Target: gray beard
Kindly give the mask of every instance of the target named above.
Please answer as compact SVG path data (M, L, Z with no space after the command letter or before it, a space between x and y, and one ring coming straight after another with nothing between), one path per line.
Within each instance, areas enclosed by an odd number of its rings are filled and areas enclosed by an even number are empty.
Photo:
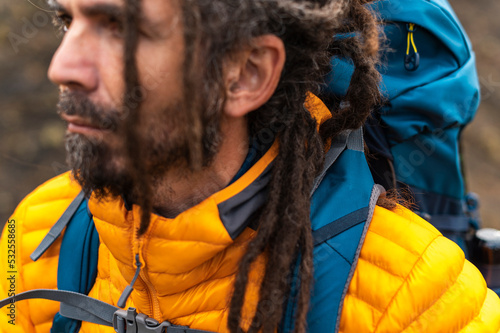
M65 144L67 155L67 162L73 172L74 179L81 185L83 192L88 196L93 193L99 199L109 196L114 197L130 192L133 187L132 176L127 173L125 168L119 168L112 163L112 153L108 147L104 144L80 134L70 133L66 136Z

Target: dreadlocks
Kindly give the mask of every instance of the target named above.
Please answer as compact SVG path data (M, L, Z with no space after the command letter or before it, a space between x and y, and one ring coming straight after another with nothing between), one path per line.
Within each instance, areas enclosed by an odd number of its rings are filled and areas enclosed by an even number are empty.
M147 178L139 176L145 174L146 166L140 161L144 161L142 146L141 137L138 132L136 124L139 120L139 112L143 98L139 88L140 84L135 54L138 46L138 32L140 12L140 0L126 0L125 13L125 22L127 22L124 28L126 37L124 48L124 77L125 81L124 106L123 112L127 115L125 118L125 128L126 147L128 155L131 163L132 172L131 173L134 184L141 195L138 198L141 209L141 224L137 234L141 235L146 231L149 224L152 207L152 195L151 187Z
M255 315L248 332L274 332L281 319L284 297L275 298L276 294L287 296L290 290L290 278L282 272L290 272L293 265L297 262L298 288L295 332L304 332L312 279L312 254L313 246L310 224L310 194L315 177L320 170L324 159L324 148L330 140L344 130L357 128L362 125L380 98L378 89L379 75L375 69L376 56L378 49L378 33L375 19L364 6L365 0L184 0L178 2L181 8L186 46L184 69L184 90L186 94L195 91L200 93L190 95L188 109L192 142L189 158L193 168L205 165L217 150L219 140L205 140L212 133L207 133L217 121L225 100L224 63L243 49L251 47L253 38L267 34L275 34L283 40L287 58L280 82L274 94L266 104L248 115L250 133L254 136L269 134L280 143L279 153L274 162L272 178L269 185L268 200L258 218L259 228L240 263L231 301L228 325L231 332L241 331L241 314L251 266L260 255L265 254L267 261ZM332 118L323 124L318 134L317 124L304 106L308 92L319 93L323 78L330 69L331 56L351 58L355 69L346 97L332 112ZM143 175L144 167L140 162L139 137L133 128L140 108L136 106L128 109L127 143L137 184L141 191L140 204L143 210L139 235L147 229L151 210L151 188ZM138 0L127 0L127 20L125 56L126 95L139 85L134 58L137 43L136 22L139 9ZM274 300L275 305L269 306L269 300ZM343 38L332 38L341 33Z

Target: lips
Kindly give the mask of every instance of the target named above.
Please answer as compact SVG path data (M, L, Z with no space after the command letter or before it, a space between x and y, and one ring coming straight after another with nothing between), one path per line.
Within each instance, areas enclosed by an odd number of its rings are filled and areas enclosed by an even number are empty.
M68 123L68 131L71 132L84 134L101 133L109 130L103 127L98 126L94 124L89 120L81 117L73 115L61 114L61 118Z

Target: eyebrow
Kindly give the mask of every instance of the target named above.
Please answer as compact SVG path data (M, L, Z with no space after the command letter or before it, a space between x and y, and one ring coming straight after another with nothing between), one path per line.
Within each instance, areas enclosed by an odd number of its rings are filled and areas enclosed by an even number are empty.
M110 4L94 4L96 5L86 6L81 9L81 11L85 16L92 17L99 16L103 15L116 18L124 18L124 9L118 5Z
M111 17L119 18L124 16L124 10L121 6L113 4L101 3L96 3L98 4L85 5L80 9L82 14L88 17L92 17L99 16L103 15ZM56 0L49 0L48 2L52 10L57 11L68 13L71 12L66 9L63 5Z

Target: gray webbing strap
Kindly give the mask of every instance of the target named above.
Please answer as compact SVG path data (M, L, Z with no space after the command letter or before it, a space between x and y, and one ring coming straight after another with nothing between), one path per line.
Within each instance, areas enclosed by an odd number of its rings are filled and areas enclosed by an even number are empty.
M94 323L99 325L112 326L112 323L102 319L96 316L97 311L91 308L86 305L82 305L77 307L61 301L59 313L64 317L76 320ZM82 304L89 303L85 300ZM82 294L81 294L83 296L87 296Z
M324 167L320 175L316 177L312 188L311 195L312 196L319 186L327 172L330 168L335 162L346 148L352 150L360 151L364 151L363 131L361 127L355 130L347 130L339 134L332 143L330 150L326 153Z
M116 307L109 304L82 294L69 291L42 289L38 289L21 293L0 301L0 308L14 302L30 299L46 299L60 302L68 305L67 310L68 318L82 320L81 317L85 318L83 320L97 324L103 325L112 326L113 315L119 308Z
M37 261L46 251L54 242L61 234L63 230L67 225L73 216L84 199L84 194L82 190L76 197L56 223L52 227L49 232L35 250L30 256L33 261Z
M192 329L188 327L173 325L167 321L160 323L142 314L137 314L136 310L132 308L124 310L99 300L90 297L86 295L69 291L42 289L38 289L25 292L0 301L0 308L15 302L30 299L46 299L61 302L61 307L60 312L62 316L77 320L89 322L96 324L114 327L116 332L121 333L213 333L208 331Z

